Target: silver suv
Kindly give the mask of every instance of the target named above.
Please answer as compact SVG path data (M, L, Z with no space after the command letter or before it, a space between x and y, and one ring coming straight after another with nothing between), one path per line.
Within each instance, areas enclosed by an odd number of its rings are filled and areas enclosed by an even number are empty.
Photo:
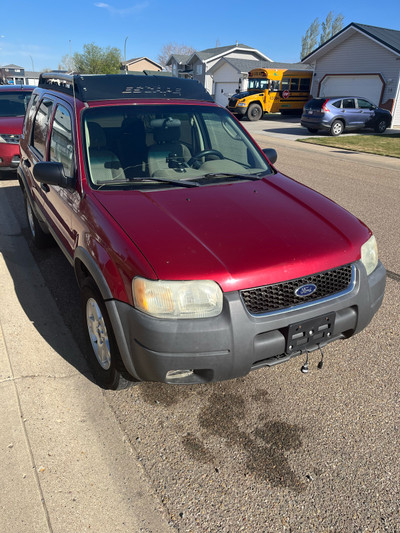
M383 133L391 124L392 117L389 111L380 108L373 104L365 98L355 97L336 97L324 98L311 99L304 107L301 119L301 125L307 128L309 132L315 133L319 130L325 130L334 136L338 136L346 130L357 130L365 128L372 128L378 133Z

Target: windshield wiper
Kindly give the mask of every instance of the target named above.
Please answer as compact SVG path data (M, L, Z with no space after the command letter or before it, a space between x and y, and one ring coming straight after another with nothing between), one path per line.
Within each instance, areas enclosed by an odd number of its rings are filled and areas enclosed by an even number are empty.
M227 172L221 172L217 173L208 173L203 176L207 178L217 177L215 178L221 177L244 179L255 181L256 181L260 180L263 176L251 174L242 174Z
M181 180L175 180L167 178L157 177L145 177L135 176L137 177L132 177L126 180L120 180L122 181L115 180L111 180L103 183L99 186L97 190L99 190L105 186L110 186L128 185L134 181L146 182L150 181L157 182L172 184L183 187L198 187L201 185L196 182L189 182Z

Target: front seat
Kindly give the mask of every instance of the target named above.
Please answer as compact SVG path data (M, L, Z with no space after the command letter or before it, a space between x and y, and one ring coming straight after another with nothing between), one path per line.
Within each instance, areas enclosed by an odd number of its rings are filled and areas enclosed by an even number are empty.
M173 167L168 163L168 159L172 158L177 161L186 162L191 158L191 153L189 149L186 145L179 141L181 132L181 123L179 119L168 118L164 119L155 119L150 122L153 129L154 145L150 146L148 154L149 175L152 176L159 170L165 170Z
M108 149L104 130L98 123L92 122L88 122L87 125L89 136L88 142L89 162L90 171L93 183L98 185L108 181L125 179L125 175L121 165L121 163L115 153Z

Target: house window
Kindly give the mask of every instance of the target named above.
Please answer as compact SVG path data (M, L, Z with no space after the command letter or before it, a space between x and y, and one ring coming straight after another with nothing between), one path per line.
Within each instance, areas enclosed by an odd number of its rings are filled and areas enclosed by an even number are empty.
M196 73L197 75L201 75L203 72L203 65L201 64L197 64L196 67Z

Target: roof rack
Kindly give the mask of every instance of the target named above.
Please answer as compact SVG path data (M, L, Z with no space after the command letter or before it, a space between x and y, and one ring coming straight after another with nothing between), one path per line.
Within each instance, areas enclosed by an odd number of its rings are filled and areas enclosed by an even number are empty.
M142 75L118 74L97 75L79 74L70 74L59 72L48 72L40 74L39 87L59 91L76 97L80 100L86 102L100 100L131 99L177 99L209 101L213 101L211 96L200 83L194 80L158 75L150 75L146 73Z

